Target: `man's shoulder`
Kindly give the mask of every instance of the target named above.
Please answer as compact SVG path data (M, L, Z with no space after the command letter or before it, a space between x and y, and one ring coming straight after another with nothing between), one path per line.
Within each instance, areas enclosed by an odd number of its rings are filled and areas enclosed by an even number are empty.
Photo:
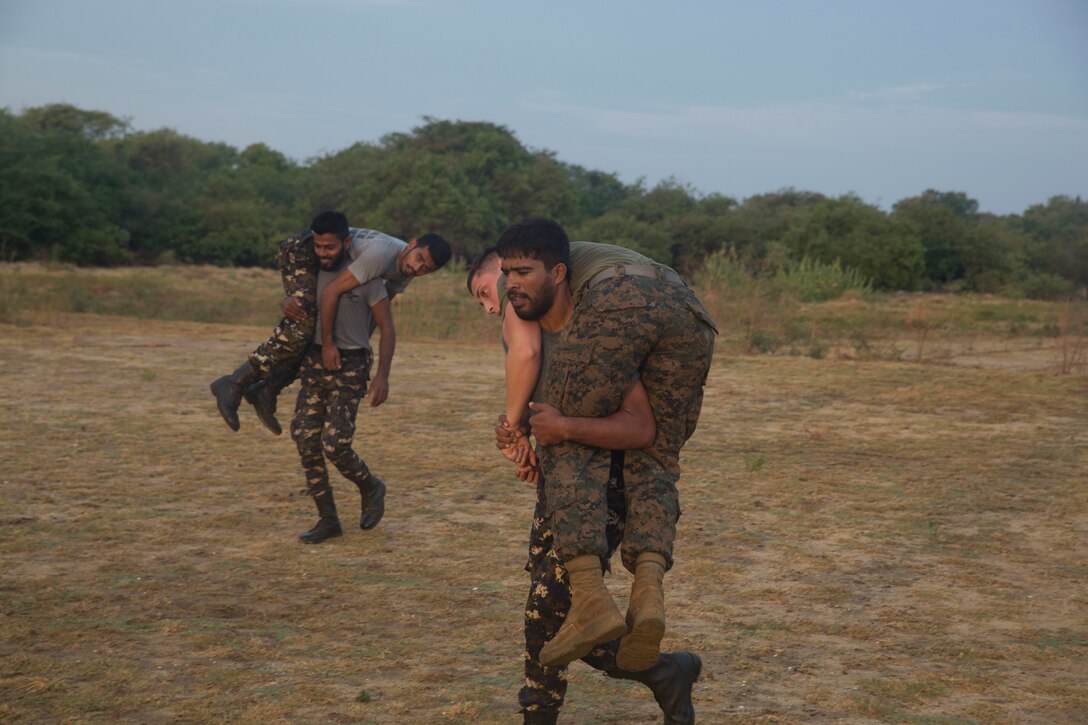
M653 264L653 260L630 248L614 244L580 241L570 242L570 251L572 262L577 259L584 258L607 260L616 259L622 261L638 260Z
M381 245L402 246L407 246L406 242L383 232L377 230L365 228L354 228L348 228L352 236L352 246L360 245L365 246L374 244Z
M356 277L365 282L377 276L388 278L397 276L396 267L396 260L407 244L401 240L376 230L360 228L351 228L352 240L348 252Z

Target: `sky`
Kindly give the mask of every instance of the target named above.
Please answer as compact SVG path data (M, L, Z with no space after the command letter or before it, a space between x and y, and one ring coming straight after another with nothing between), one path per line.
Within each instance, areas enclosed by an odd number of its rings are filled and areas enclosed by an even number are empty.
M984 211L1010 215L1058 195L1088 197L1088 0L928 0L594 1L536 3L487 0L0 0L0 105L13 112L58 101L127 118L137 131L168 127L195 138L243 147L261 141L301 162L422 125L424 117L498 123L531 148L553 152L558 159L651 187L670 177L702 194L720 193L738 200L788 187L838 196L849 192L883 208L929 189L966 192Z

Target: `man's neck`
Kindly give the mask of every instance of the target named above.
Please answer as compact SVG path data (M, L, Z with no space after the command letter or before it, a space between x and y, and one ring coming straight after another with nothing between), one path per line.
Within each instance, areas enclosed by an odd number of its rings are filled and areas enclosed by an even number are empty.
M571 292L568 284L564 283L558 287L552 306L545 315L540 318L539 323L542 329L548 332L560 332L565 326L574 312Z

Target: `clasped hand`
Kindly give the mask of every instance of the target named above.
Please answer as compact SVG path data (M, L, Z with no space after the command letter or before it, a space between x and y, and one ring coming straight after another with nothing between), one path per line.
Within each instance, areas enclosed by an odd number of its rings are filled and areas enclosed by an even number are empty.
M501 414L495 429L496 439L496 446L504 457L517 465L516 474L519 480L535 483L539 480L539 463L528 436L528 431L521 427L511 427L506 416Z

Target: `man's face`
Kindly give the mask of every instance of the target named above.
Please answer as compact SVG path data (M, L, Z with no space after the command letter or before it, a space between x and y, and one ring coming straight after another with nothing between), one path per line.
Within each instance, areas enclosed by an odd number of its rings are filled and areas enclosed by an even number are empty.
M488 315L499 315L506 300L498 300L498 280L501 273L497 263L487 269L482 269L478 271L473 280L472 287L473 295Z
M346 252L347 242L350 238L343 240L339 239L333 232L324 234L315 234L313 240L315 254L322 269L333 270L340 266Z
M524 257L502 259L501 268L506 275L507 296L516 314L523 320L534 321L541 319L552 307L557 293L557 286L554 274L561 265L557 265L551 270L546 270L543 261Z
M407 279L426 275L434 271L436 267L429 249L417 245L416 240L412 239L401 253L398 262L398 269L401 275Z

